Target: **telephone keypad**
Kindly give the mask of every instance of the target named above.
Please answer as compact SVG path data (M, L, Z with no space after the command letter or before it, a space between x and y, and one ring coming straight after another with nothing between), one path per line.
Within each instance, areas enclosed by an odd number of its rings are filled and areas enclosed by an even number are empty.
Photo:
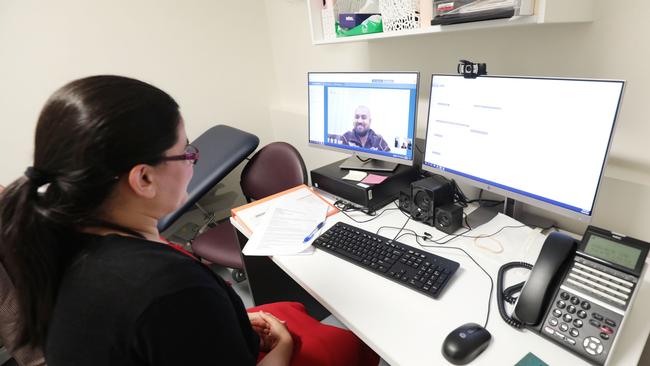
M616 323L620 324L622 317L596 302L584 299L579 295L563 289L556 296L552 303L554 305L547 316L546 322L542 329L542 334L571 349L595 361L602 362L607 356L616 332ZM586 321L590 322L590 326L584 327Z
M542 336L588 360L595 365L604 365L608 359L612 346L615 342L616 334L620 332L625 314L626 315L639 283L639 268L634 269L632 274L628 267L612 264L598 256L583 251L589 243L584 240L578 248L567 271L561 274L561 281L554 298L542 300L546 312L541 326L529 327L538 331ZM642 249L637 268L648 254L648 249ZM607 234L618 241L625 241L615 236ZM545 296L551 294L544 292ZM553 289L549 286L546 290Z
M579 331L577 329L573 328L571 328L571 331L570 329L569 334L573 337L578 337L579 335Z
M567 308L567 312L571 314L575 313L576 311L576 307L573 305L569 305Z

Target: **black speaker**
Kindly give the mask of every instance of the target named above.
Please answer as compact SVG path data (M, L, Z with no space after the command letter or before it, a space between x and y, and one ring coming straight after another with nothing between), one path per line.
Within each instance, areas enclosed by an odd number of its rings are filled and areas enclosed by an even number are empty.
M414 220L419 221L434 227L435 215L435 208L453 203L453 195L452 186L448 180L441 176L432 176L416 181L411 184L411 205L410 210L411 216Z
M454 204L450 204L435 208L435 228L448 234L452 234L462 226L463 209L461 206Z
M410 192L406 191L400 191L399 198L399 206L400 210L410 214L411 201L411 197Z

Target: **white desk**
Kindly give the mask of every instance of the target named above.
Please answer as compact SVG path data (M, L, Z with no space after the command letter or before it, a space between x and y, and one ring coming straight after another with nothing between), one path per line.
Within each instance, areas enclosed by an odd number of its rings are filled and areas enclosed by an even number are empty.
M484 325L490 284L486 276L463 252L442 247L424 249L460 263L459 269L437 301L318 249L313 255L273 257L275 263L392 366L444 365L448 363L441 354L442 343L447 334L462 324L473 322ZM479 248L473 238L458 238L445 245L464 248L489 272L495 282L495 288L491 301L490 319L487 328L493 336L491 344L471 365L514 365L530 351L550 365L589 365L586 361L529 330L518 331L506 324L499 316L496 300L496 282L498 270L503 263L517 260L534 263L544 241L544 236L527 227L512 229L505 229L491 238L478 240L478 245L494 245L493 239L499 241L505 250L498 255ZM650 330L650 323L644 314L650 307L650 276L647 272L631 313L627 316L624 332L618 335L617 343L610 358L609 365L637 365ZM339 220L373 232L382 226L402 226L407 218L398 210L392 210L365 224L357 224L341 213L328 218L324 231ZM505 226L522 225L508 216L499 215L489 223L471 231L466 235L490 234ZM440 239L444 234L431 227L411 220L406 227L421 234L425 231ZM516 269L507 280L507 285L514 284L518 278L525 279L529 271ZM399 242L419 248L413 236L404 236ZM380 234L392 239L398 230L383 229ZM353 217L362 220L370 218L362 213L350 213ZM239 226L231 218L232 225Z

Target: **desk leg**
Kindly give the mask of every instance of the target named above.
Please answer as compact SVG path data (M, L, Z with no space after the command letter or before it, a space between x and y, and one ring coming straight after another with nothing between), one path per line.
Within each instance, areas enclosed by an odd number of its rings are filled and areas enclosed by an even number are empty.
M320 321L330 315L328 311L296 282L274 263L269 257L263 256L244 256L242 253L242 259L255 305L284 301L295 301L304 304L307 311L312 317ZM247 243L247 238L236 229L241 249Z

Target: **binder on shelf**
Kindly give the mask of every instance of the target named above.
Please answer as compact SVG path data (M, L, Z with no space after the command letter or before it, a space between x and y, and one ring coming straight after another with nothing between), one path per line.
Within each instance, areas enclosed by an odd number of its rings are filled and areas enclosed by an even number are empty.
M254 228L259 225L265 213L280 200L302 200L304 199L317 200L328 206L326 217L332 216L340 211L328 201L310 187L304 184L297 186L264 198L233 209L231 211L231 216L237 223L241 225L247 235L252 234Z

